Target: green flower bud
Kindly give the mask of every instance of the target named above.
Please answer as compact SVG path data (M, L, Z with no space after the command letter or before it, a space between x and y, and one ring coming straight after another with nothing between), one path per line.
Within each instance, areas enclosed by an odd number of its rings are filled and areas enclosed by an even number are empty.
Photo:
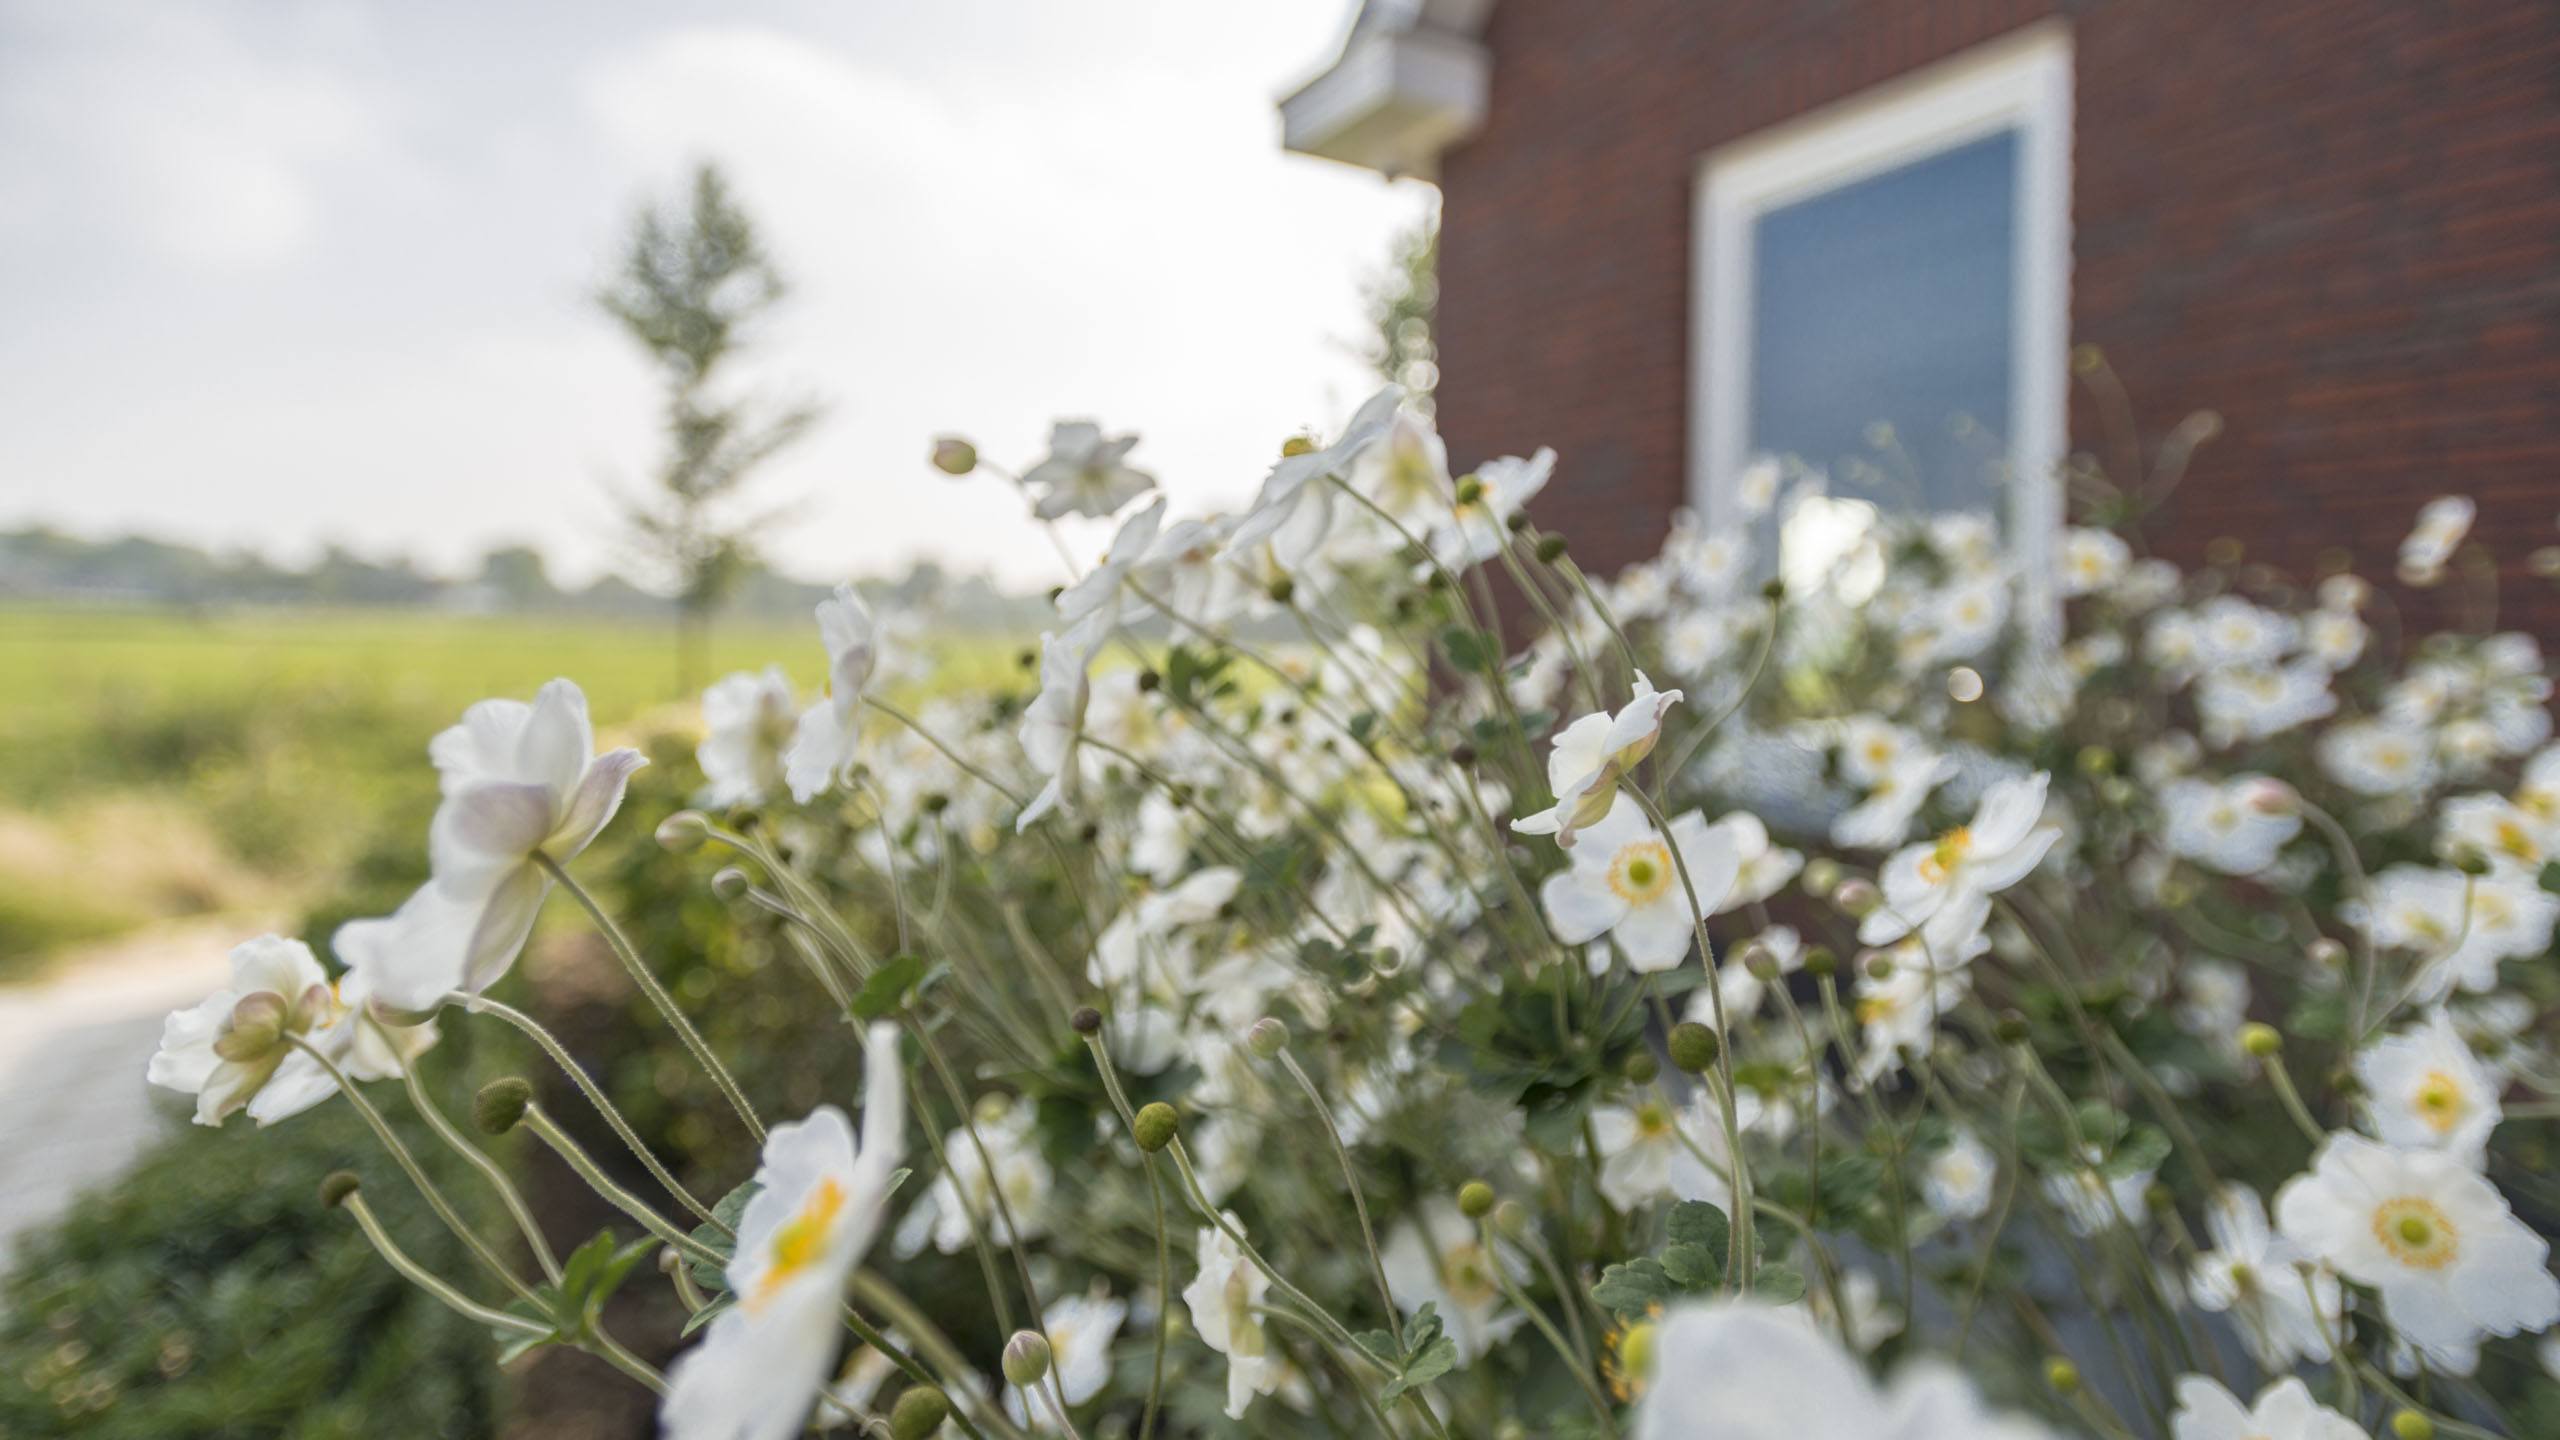
M2057 1392L2067 1395L2076 1393L2081 1385L2081 1376L2075 1364L2066 1358L2056 1356L2048 1360L2045 1369L2046 1382Z
M1473 1180L1462 1185L1457 1194L1457 1202L1462 1215L1470 1219L1479 1219L1490 1213L1495 1206L1497 1198L1491 1186L1480 1180Z
M1837 958L1833 951L1824 946L1812 946L1805 952L1802 968L1809 974L1818 978L1830 976L1837 971Z
M1763 584L1761 592L1763 599L1768 603L1774 605L1782 603L1785 597L1785 585L1781 578L1773 578Z
M669 816L655 829L654 838L663 850L675 854L688 853L708 841L709 825L707 818L698 811L682 810Z
M1993 1034L2001 1044L2012 1045L2023 1044L2029 1039L2031 1031L2028 1022L2022 1014L2013 1010L2004 1012L1994 1021Z
M1816 857L1805 864L1799 883L1806 894L1818 897L1832 893L1846 876L1838 862L1827 857Z
M1864 918L1882 903L1881 893L1873 883L1861 877L1853 877L1842 882L1833 893L1833 901L1836 907L1854 918Z
M1484 494L1484 484L1478 475L1471 473L1458 479L1455 485L1455 498L1458 505L1463 506L1478 503Z
M1677 1069L1690 1074L1702 1074L1714 1066L1720 1051L1720 1039L1710 1027L1697 1022L1683 1022L1674 1026L1669 1034L1667 1046L1672 1063Z
M1150 1154L1162 1151L1173 1141L1179 1131L1179 1116L1171 1105L1161 1102L1153 1102L1138 1110L1134 1118L1133 1135L1141 1150Z
M269 1056L283 1041L292 1018L290 1005L283 996L271 991L256 991L239 999L213 1049L223 1060L235 1062L251 1061Z
M351 1172L342 1170L332 1172L325 1177L319 1186L319 1197L323 1207L333 1209L342 1205L347 1198L359 1190L360 1182L357 1176Z
M900 1396L891 1411L889 1423L892 1440L925 1440L941 1427L950 1414L950 1403L942 1391L929 1387L919 1386L908 1390Z
M1288 574L1281 574L1272 579L1266 588L1266 594L1275 604L1288 605L1294 593L1294 580Z
M2241 1027L2238 1033L2239 1043L2246 1054L2263 1059L2277 1055L2283 1047L2282 1034L2272 1026L2261 1022L2249 1022Z
M1001 1370L1009 1383L1026 1389L1036 1385L1047 1375L1053 1354L1048 1343L1039 1333L1024 1329L1015 1333L1005 1345L1001 1358Z
M1541 538L1536 545L1535 556L1542 563L1552 564L1565 554L1567 546L1563 535L1550 534Z
M1640 1086L1649 1085L1658 1077L1660 1064L1649 1050L1638 1050L1627 1058L1622 1067L1622 1075L1631 1083Z
M742 868L731 866L722 869L714 874L711 881L711 890L715 897L724 901L736 901L747 894L752 884L750 878Z
M935 439L930 458L933 466L947 475L955 477L963 477L973 472L979 460L973 444L959 437L943 436Z
M475 1124L486 1134L493 1136L505 1134L518 1125L532 1102L534 1088L522 1078L509 1076L493 1080L481 1088L474 1100L473 1113Z
M2396 1440L2432 1440L2436 1433L2436 1426L2428 1416L2416 1410L2404 1408L2393 1414L2390 1424L2391 1431Z
M1079 1035L1090 1036L1097 1034L1102 1027L1103 1017L1096 1007L1085 1006L1077 1008L1072 1014L1070 1021L1072 1027Z
M1888 980L1893 976L1897 967L1893 957L1882 951L1868 951L1861 958L1861 968L1868 978L1880 982Z
M1742 966L1749 975L1764 982L1775 981L1780 972L1777 956L1764 944L1755 941L1746 946L1741 957Z
M1266 1016L1256 1021L1247 1031L1247 1046L1254 1055L1266 1060L1276 1058L1290 1044L1290 1034L1287 1025L1275 1017Z

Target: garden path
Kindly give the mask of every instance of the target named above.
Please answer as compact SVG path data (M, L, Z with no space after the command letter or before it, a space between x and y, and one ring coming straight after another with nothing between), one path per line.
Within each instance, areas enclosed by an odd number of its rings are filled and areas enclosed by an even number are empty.
M227 948L239 934L250 933L235 916L162 925L68 957L35 982L0 987L0 1271L6 1271L17 1237L61 1214L84 1193L118 1176L180 1110L178 1098L150 1088L143 1077L166 1013L200 998L227 978Z

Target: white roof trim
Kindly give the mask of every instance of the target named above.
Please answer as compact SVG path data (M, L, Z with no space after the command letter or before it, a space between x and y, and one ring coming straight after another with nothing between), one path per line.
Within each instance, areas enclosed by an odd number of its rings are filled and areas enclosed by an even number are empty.
M1490 5L1479 1L1401 10L1370 4L1356 18L1342 54L1327 70L1281 101L1284 149L1374 169L1386 175L1432 177L1441 151L1471 135L1484 119L1491 72L1491 54L1475 36Z

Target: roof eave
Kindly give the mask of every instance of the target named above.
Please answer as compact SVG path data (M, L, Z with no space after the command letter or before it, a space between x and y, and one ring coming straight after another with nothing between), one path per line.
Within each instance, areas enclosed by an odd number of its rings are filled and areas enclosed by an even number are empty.
M1471 135L1484 120L1492 60L1486 46L1470 36L1429 27L1393 32L1355 33L1339 60L1281 103L1284 148L1375 170L1389 176L1435 177L1440 154Z

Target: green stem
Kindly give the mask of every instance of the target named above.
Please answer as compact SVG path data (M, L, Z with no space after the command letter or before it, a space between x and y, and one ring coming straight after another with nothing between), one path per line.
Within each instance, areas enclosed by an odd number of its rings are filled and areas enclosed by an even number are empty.
M402 1079L415 1109L446 1144L482 1174L500 1198L521 1233L547 1281L556 1285L563 1275L555 1255L516 1186L503 1168L459 1131L431 1100L414 1067L404 1061L401 1066ZM368 1012L362 1022L380 1028ZM389 1035L383 1034L384 1043L391 1044Z
M552 1149L594 1192L661 1241L692 1258L725 1269L727 1258L680 1230L623 1187L606 1176L597 1163L536 1104L527 1105L521 1123Z
M447 1307L481 1325L533 1337L547 1337L552 1332L541 1324L474 1302L410 1257L388 1236L359 1193L348 1194L342 1202L372 1246L396 1272Z
M744 1124L758 1147L762 1147L767 1133L735 1081L644 962L623 932L596 900L566 872L556 859L537 849L532 856L536 863L584 908L639 988L675 1031Z

